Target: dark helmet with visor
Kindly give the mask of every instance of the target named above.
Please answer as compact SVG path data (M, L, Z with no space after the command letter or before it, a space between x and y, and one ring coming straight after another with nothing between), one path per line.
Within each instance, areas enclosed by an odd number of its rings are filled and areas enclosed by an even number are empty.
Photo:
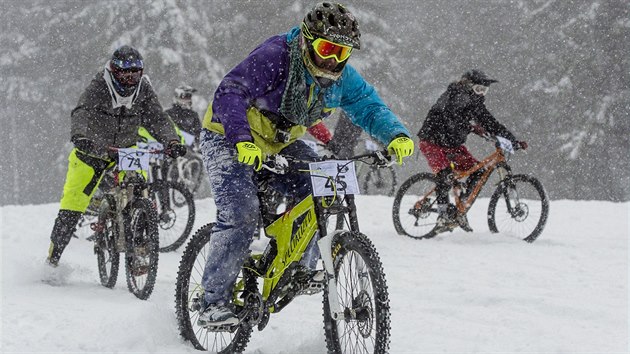
M464 79L468 80L473 84L488 86L492 83L498 82L497 80L489 78L483 71L477 69L473 69L468 71L463 74L462 79Z
M317 78L323 78L334 81L338 79L353 49L360 49L360 33L358 23L352 13L343 5L336 3L323 2L314 6L306 15L301 26L302 36L302 52L304 63L311 74ZM315 55L324 60L334 58L338 64L332 69L322 68L315 63Z
M465 80L469 82L470 87L475 94L479 96L484 96L488 93L489 85L498 81L494 79L489 78L483 71L477 69L473 69L464 73L461 80Z
M144 65L142 55L135 49L129 46L125 45L115 50L109 63L109 67L116 90L121 96L129 96L135 91L142 78Z

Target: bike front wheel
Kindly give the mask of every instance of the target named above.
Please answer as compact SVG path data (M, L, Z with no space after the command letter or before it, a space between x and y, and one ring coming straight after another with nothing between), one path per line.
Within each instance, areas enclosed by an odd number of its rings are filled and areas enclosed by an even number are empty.
M488 209L488 223L490 231L495 233L499 232L519 238L531 243L541 234L547 221L549 210L549 201L543 186L536 178L526 175L513 175L505 178L499 185L491 197Z
M394 196L397 186L397 180L395 171L391 166L387 167L371 166L365 174L363 178L362 187L363 194L374 195L379 195Z
M144 300L149 298L153 290L156 281L159 256L159 239L157 227L157 216L150 200L143 198L139 198L134 201L128 216L129 235L127 241L127 248L125 257L127 284L129 291L134 294L137 298Z
M194 224L196 214L194 198L192 194L185 185L176 182L157 180L149 185L150 197L157 209L158 230L159 238L160 252L168 252L173 251L180 247L190 235Z
M383 268L378 254L370 240L364 235L358 232L347 231L336 235L332 243L332 253L337 292L332 294L327 284L324 293L323 307L324 313L324 327L328 352L335 353L387 353L389 348L390 334L390 310L388 292ZM343 313L336 320L332 315L330 307L330 300L333 296L338 298Z
M110 209L102 211L104 212L96 226L101 230L95 231L94 246L94 251L97 257L98 270L101 284L108 288L112 288L116 285L119 270L120 254L117 249L116 240L118 240L118 231L114 216Z
M253 328L245 322L240 325L233 331L213 331L198 325L197 320L203 309L203 298L205 292L202 283L202 278L210 251L210 242L212 235L212 228L215 224L211 223L204 226L196 232L187 244L181 259L177 275L175 301L176 305L176 313L180 335L185 339L191 342L196 349L217 353L239 353L243 351L249 341ZM233 305L237 314L242 310L242 304L236 301ZM243 296L235 292L243 288L236 286L233 299L239 299ZM243 284L242 271L237 280L237 284Z
M435 229L437 225L438 212L437 205L437 197L436 193L437 183L436 179L433 174L425 173L421 173L412 176L402 184L394 199L392 214L394 226L398 234L407 236L419 239L432 237L436 235Z

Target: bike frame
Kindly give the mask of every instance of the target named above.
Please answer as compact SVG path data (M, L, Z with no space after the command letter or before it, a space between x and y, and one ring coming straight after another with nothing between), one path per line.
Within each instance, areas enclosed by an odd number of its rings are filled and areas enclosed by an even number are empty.
M319 237L317 241L324 267L327 274L328 284L331 293L336 293L337 289L334 273L332 242L334 235L343 230L337 230L332 235L327 235L325 219L330 215L340 213L348 213L350 221L350 229L357 232L359 228L353 196L349 195L344 196L344 201L348 206L331 213L322 206L327 199L323 197L314 197L311 193L264 228L266 234L276 240L277 251L275 256L268 267L263 270L266 274L258 276L263 277L263 287L262 298L266 302L270 313L278 312L289 303L285 302L276 304L272 300L279 296L288 278L282 277L292 264L299 262L308 246L319 230ZM331 313L334 319L343 318L344 313L337 297L331 297L329 300Z
M485 185L493 171L501 166L507 169L507 160L503 151L501 148L497 147L495 151L466 171L458 172L454 171L455 174L455 179L460 180L468 177L475 172L483 168L487 169L481 176L479 180L475 185L471 193L464 199L460 198L459 185L454 186L453 191L456 206L459 212L463 214L467 212L475 201L481 190ZM454 165L452 162L450 167L454 170ZM503 178L503 174L501 174L501 178Z
M119 240L126 240L126 223L124 219L126 215L125 208L132 203L136 196L148 197L148 191L146 187L146 172L130 171L120 171L115 167L109 172L114 175L115 184L110 190L105 192L104 202L101 207L101 212L114 212L116 217L117 231L117 242L122 242ZM121 253L125 248L118 244L115 246ZM115 205L108 205L112 199Z
M483 168L487 169L481 176L479 180L475 185L472 192L467 197L463 199L460 196L460 190L459 183L452 187L453 191L456 208L460 214L465 214L469 210L492 173L495 169L499 169L501 179L508 172L501 172L501 170L509 171L509 167L507 165L507 160L503 151L501 148L497 147L495 151L468 170L460 172L455 171L455 165L451 162L450 166L454 173L454 179L458 181L468 177L475 172ZM436 191L437 187L428 191L416 204L416 207L430 195Z

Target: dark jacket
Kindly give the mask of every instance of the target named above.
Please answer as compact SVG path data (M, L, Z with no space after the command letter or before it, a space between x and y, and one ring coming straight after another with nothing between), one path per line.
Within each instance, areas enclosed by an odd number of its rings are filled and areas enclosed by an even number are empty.
M161 106L148 78L143 76L139 90L132 96L133 100L125 105L111 92L105 77L110 74L105 69L97 74L80 97L78 104L71 114L71 136L81 135L90 139L96 144L94 153L102 157L107 156L107 147L130 147L138 142L138 129L141 125L146 128L152 136L162 143L167 143L172 140L180 141L175 130Z
M357 144L362 133L362 128L352 123L352 122L342 110L341 110L337 124L334 131L334 134L331 140L328 144L328 149L332 152L339 158L348 158L354 155L354 151Z
M475 94L470 87L462 83L454 82L449 85L446 91L439 98L430 110L418 134L419 140L426 140L434 144L446 147L455 147L465 144L468 135L472 130L473 124L478 124L490 134L508 139L513 143L517 143L514 135L495 119L485 106L485 97Z
M169 115L171 119L177 126L181 130L196 137L197 141L201 130L201 122L198 113L193 110L189 109L178 104L173 104L173 106L165 111Z

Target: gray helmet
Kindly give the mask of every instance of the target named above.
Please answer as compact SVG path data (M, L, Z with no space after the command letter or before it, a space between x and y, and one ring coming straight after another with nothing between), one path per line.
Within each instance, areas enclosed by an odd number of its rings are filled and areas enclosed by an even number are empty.
M353 15L347 8L340 4L336 3L323 2L314 6L306 15L303 21L304 24L303 29L309 32L313 37L319 37L341 44L351 46L355 49L360 49L360 33L358 23Z
M463 74L462 79L464 79L468 80L472 82L472 84L479 84L484 86L488 86L492 83L498 82L498 81L490 78L482 71L477 69L473 69L468 71Z
M193 94L198 91L196 89L188 85L181 85L175 89L174 103L184 107L188 107L188 108L192 107L192 98Z
M175 97L181 99L191 99L193 94L194 93L198 91L194 88L188 85L181 85L175 89Z

